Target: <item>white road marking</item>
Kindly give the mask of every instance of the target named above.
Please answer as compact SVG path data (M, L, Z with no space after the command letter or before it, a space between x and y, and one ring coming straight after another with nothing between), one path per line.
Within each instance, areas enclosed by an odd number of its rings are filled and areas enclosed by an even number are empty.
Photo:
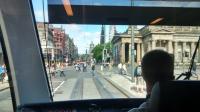
M53 93L54 95L56 91L63 85L65 81L61 81L63 82L58 85L60 86L58 86L54 89Z
M67 79L67 81L65 81L65 83L56 91L60 91L62 93L58 94L54 94L54 101L60 101L73 100L70 98L71 94L74 94L72 92L74 87L77 80L77 78L70 78L72 79Z

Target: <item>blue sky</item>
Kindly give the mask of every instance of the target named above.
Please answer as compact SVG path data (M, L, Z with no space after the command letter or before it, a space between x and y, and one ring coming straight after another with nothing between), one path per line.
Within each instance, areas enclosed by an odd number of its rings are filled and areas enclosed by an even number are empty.
M92 40L95 45L99 43L100 39L101 25L86 25L68 24L69 25L64 24L62 25L53 25L56 27L60 27L62 26L65 30L66 33L69 34L70 37L73 38L75 45L77 45L79 53L81 54L85 53L86 49L89 49L89 45L91 42ZM150 0L148 1L134 0L134 5L139 6L162 6L181 7L200 7L200 2L171 2L159 1L161 2L155 1ZM80 5L80 4L91 5L116 5L114 6L121 5L127 6L130 5L131 0L70 0L71 4ZM33 2L33 6L35 14L36 20L36 21L40 22L44 22L42 2L43 0L32 0ZM47 0L44 0L44 6L45 10L44 12L45 14L45 21L48 22L48 21ZM127 28L127 26L116 26L117 30L117 32L124 32ZM109 27L110 26L106 25L106 41L108 41ZM53 3L57 3L60 4L61 0L50 0L52 4ZM141 27L143 26L138 26Z
M78 49L78 52L81 54L85 53L86 49L88 50L89 49L89 45L92 41L96 46L100 41L100 39L101 25L86 25L68 24L55 24L54 27L61 27L65 29L66 34L69 34L70 37L73 38L75 45L77 45ZM36 19L37 22L42 22L44 21L43 10L42 0L33 0L33 6ZM127 28L127 26L126 26L119 25L115 27L117 27L117 31L120 32L124 32ZM45 0L45 10L44 12L46 16L45 17L45 21L48 22L48 16L47 5L47 1ZM106 41L110 40L109 39L108 35L109 33L109 25L106 25Z

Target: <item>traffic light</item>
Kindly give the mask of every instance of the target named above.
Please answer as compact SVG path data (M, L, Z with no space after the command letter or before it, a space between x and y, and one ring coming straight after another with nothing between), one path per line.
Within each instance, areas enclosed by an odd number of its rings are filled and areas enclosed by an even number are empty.
M107 49L103 49L103 53L102 60L105 61L107 56Z
M104 49L104 56L107 56L107 49Z

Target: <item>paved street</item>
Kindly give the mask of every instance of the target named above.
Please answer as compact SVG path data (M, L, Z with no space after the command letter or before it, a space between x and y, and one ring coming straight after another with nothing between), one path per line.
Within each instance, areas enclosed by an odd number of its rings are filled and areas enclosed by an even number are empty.
M12 112L12 102L11 98L10 91L11 90L7 89L0 92L0 112Z
M109 82L102 77L98 72L95 72L95 74L93 77L91 71L89 70L86 72L79 72L74 70L74 68L71 68L71 69L65 72L66 76L67 77L59 78L58 77L57 82L61 83L57 86L53 86L54 88L54 99L55 101L70 100L88 99L92 99L111 98L126 98L128 97L121 92Z

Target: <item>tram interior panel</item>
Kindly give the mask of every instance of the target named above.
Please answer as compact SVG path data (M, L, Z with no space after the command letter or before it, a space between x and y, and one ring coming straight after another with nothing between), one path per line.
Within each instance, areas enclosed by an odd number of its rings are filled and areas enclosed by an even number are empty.
M101 13L102 18L93 18L93 15L88 15L86 16L88 20L84 21L81 20L84 15L78 15L81 12L77 12L76 16L70 17L64 16L64 18L56 16L61 22L56 23L66 22L73 23L73 22L83 24L83 23L94 24L127 24L132 25L137 24L148 24L152 19L161 16L166 16L166 21L160 23L159 25L200 25L200 17L197 12L199 12L200 10L199 8L188 8L188 10L184 8L163 8L161 7L159 11L153 15L149 16L149 18L145 20L145 19L140 20L139 18L135 19L136 20L134 23L134 16L141 17L143 16L139 14L133 15L126 14L125 13L126 17L116 17L120 15L115 14L113 16L114 10L108 11L105 15ZM87 112L85 111L94 112L125 112L129 110L134 107L138 107L141 103L145 101L145 99L130 98L128 99L112 99L90 100L84 100L56 102L35 104L26 104L19 107L18 106L18 110L24 112L30 111L31 112L36 112L40 111L44 112L55 111L80 111ZM185 106L181 110L175 109L177 111L190 111L189 108L192 108L192 105L198 107L197 103L193 103L196 101L200 101L199 97L200 91L195 88L200 88L200 83L192 81L176 81L178 82L173 82L166 85L160 85L166 87L160 90L161 94L160 93L161 103L161 107L160 109L164 112L163 108L169 108L166 110L173 111L169 109L173 109L177 107ZM149 12L157 10L154 8L145 8L146 7L140 9L143 10L143 14L149 14L148 9L153 9ZM50 14L50 22L55 22L55 15ZM53 7L50 11L54 11L64 10L64 8L60 9L56 9L54 10L54 6L50 6L49 8ZM85 8L91 12L87 14L92 14L92 6L89 6ZM84 9L84 6L74 6L80 11L81 8ZM95 7L95 11L101 10L102 10L100 6L96 8ZM118 8L124 9L128 10L130 8L121 7L116 7ZM168 11L165 9L170 9L167 16L164 12ZM114 21L107 21L110 20L114 20L111 18L119 18ZM166 104L166 102L172 102L171 105ZM103 7L106 9L112 8L113 7ZM104 16L109 16L110 13L111 15L105 19ZM140 13L139 8L135 8L139 11L137 12ZM184 11L189 12L184 15ZM167 18L169 14L171 18ZM190 103L186 101L194 102L190 104ZM120 16L123 16L122 11ZM184 103L185 104L181 104L180 101ZM56 14L62 14L61 12ZM174 16L179 14L180 16ZM114 5L113 8L116 8ZM200 110L197 107L196 109ZM176 18L173 20L174 17Z

